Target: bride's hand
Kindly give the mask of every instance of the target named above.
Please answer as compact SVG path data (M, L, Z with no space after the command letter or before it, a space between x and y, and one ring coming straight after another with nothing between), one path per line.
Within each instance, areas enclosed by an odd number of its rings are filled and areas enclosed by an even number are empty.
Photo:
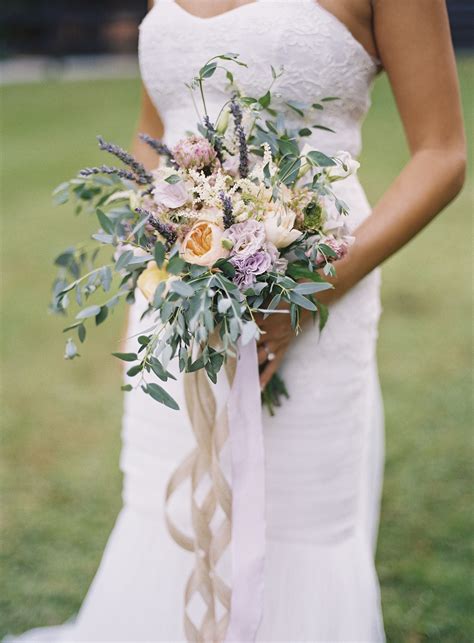
M260 369L260 385L263 390L279 367L291 341L295 337L295 333L291 326L290 315L285 313L273 313L264 320L263 315L256 315L255 320L263 332L257 344ZM345 293L348 289L340 278L329 278L322 276L333 284L335 288L318 293L317 299L325 305L330 305ZM302 309L300 322L302 326L308 321L312 319L312 314ZM289 310L289 304L281 304L279 308Z
M290 315L286 313L273 313L263 320L263 315L257 315L255 320L260 328L263 332L257 345L258 349L258 357L260 368L260 381L261 389L263 390L279 367L291 341L295 335L294 331L291 326ZM285 305L285 308L289 310L289 306Z

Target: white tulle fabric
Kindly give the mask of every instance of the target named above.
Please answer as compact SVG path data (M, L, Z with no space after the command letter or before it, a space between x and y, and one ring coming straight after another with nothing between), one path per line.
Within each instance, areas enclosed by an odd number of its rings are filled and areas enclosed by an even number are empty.
M291 345L281 370L291 395L274 417L264 414L266 517L267 522L264 613L257 640L261 642L376 642L384 640L378 585L373 559L378 520L383 454L383 418L376 363L377 326L380 313L379 274L376 270L330 308L329 322L321 335L316 327L308 327ZM319 122L336 130L336 134L318 131L309 142L330 154L345 148L356 156L360 151L360 126L368 108L371 84L378 66L340 21L311 0L259 1L211 19L193 17L171 0L158 0L140 27L140 64L144 82L164 121L167 142L172 143L195 125L196 120L185 84L205 60L221 52L238 52L250 70L236 69L236 79L252 95L262 95L270 81L269 65L283 65L286 71L277 88L281 103L289 99L311 102L326 96L338 96L319 117ZM183 641L183 589L194 559L171 540L163 520L164 488L171 472L194 446L187 415L163 408L138 391L126 395L121 466L124 474L123 505L99 569L75 623L26 633L21 640L64 641ZM350 224L355 228L371 211L357 178L336 184L340 197L350 205ZM174 501L173 516L181 525L190 526L188 497L185 489ZM209 81L207 93L211 116L224 100L218 77ZM147 323L139 319L146 303L139 297L130 314L129 336L135 336ZM169 390L184 409L182 382L179 376Z

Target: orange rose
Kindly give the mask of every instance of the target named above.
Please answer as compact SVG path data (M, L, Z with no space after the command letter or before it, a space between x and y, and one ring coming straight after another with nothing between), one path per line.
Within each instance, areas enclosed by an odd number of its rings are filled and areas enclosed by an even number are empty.
M207 221L201 221L194 224L182 243L180 255L183 260L192 264L210 267L218 260L228 256L229 252L222 244L223 230L217 225Z

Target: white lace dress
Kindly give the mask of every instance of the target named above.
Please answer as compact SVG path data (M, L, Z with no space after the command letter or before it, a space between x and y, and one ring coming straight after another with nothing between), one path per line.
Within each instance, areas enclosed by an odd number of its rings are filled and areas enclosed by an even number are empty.
M266 509L266 547L264 612L256 641L371 642L384 640L378 584L373 560L378 518L383 456L383 418L376 363L376 344L379 313L379 273L377 269L331 307L329 321L321 336L316 327L308 327L291 345L281 369L291 397L274 417L264 414ZM236 69L236 78L251 96L260 96L270 84L270 65L286 68L276 90L282 100L314 101L326 96L338 96L320 115L319 122L335 130L335 134L318 130L309 142L329 154L345 148L356 156L360 151L360 127L370 103L370 88L378 66L342 23L312 0L261 0L207 20L193 16L171 0L158 0L141 25L140 62L143 80L164 122L167 142L172 143L195 125L196 117L185 85L200 66L214 55L230 51L239 53L250 69ZM59 641L183 641L183 588L193 563L192 555L178 548L166 530L163 517L164 491L169 475L194 445L186 414L161 407L139 391L126 395L121 463L124 476L123 506L90 590L73 625L37 630L24 635L28 640ZM336 184L341 197L350 205L350 224L355 228L371 211L357 178ZM218 76L209 80L207 101L211 116L224 100ZM139 300L131 312L129 336L138 334L144 301ZM181 524L190 522L185 493L174 505L174 516ZM170 391L184 409L180 377Z

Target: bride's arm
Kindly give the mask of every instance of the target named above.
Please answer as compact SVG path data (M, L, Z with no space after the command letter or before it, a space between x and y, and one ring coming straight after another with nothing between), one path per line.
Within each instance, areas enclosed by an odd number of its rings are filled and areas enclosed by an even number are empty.
M332 296L340 296L376 267L407 243L439 213L458 193L463 185L466 161L466 149L454 53L451 42L448 18L444 0L373 0L375 35L381 60L389 78L401 117L412 157L402 171L374 208L373 212L356 231L356 241L347 257L337 264L336 288ZM388 148L384 154L391 154Z
M142 86L142 96L140 113L135 135L133 140L132 153L147 169L155 169L159 161L156 153L145 143L139 137L139 133L144 133L156 139L162 139L164 132L164 128L159 114L152 102L145 88Z
M444 0L372 0L373 6L375 35L379 53L393 90L410 148L411 158L402 171L377 204L372 213L355 232L356 240L347 256L336 263L337 275L333 280L335 289L318 294L318 298L327 304L339 298L372 270L405 245L441 211L458 193L463 185L466 161L466 149L455 60L451 42L448 18ZM264 387L277 368L294 334L285 316L271 315L260 324L267 332L259 342L259 361L264 364L269 350L276 354L276 360L268 362L261 376L261 383ZM388 148L380 160L382 164L391 152ZM302 318L310 319L311 315L307 312Z

